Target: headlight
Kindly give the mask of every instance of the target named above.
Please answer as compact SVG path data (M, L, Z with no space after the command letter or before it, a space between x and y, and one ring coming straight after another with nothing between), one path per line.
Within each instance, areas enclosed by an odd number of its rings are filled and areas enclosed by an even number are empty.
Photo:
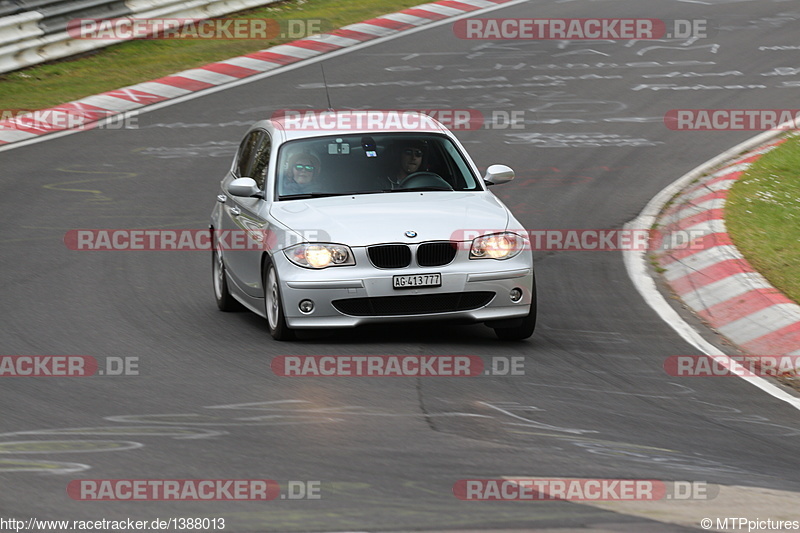
M351 249L345 245L321 243L302 243L283 250L285 254L290 261L300 266L309 268L320 269L332 266L337 266L354 265L355 263Z
M471 259L508 259L517 255L523 250L525 241L522 237L514 233L508 232L486 235L476 238L472 242L469 257Z

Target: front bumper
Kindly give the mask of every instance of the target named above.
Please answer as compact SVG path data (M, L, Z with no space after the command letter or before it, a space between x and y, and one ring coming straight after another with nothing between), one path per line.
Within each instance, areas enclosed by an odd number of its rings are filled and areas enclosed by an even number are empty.
M287 325L292 328L331 328L352 327L365 324L404 321L455 320L473 322L480 322L524 317L529 313L532 300L534 280L532 258L530 252L524 252L513 258L504 261L490 260L469 260L461 252L451 264L438 267L409 267L398 269L380 269L373 267L366 255L354 250L357 265L316 270L307 269L294 265L280 252L273 257L280 279ZM394 289L392 285L393 275L440 273L442 283L441 287ZM304 300L311 300L315 306L311 313L300 312L299 304ZM516 302L511 300L511 291L516 288L521 290L523 296Z

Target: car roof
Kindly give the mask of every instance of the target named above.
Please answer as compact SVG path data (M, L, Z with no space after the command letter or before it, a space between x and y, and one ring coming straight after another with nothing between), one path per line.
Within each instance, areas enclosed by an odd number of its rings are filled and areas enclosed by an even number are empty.
M453 135L446 127L432 117L416 111L396 110L354 110L345 111L323 110L284 110L275 113L270 119L257 123L254 128L258 127L281 132L285 141L326 136L371 133L431 133Z

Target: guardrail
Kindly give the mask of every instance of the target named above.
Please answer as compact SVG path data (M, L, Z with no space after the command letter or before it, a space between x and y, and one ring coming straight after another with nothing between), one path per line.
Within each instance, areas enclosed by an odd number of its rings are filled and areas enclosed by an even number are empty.
M199 19L212 18L272 3L279 0L55 0L0 0L0 73L5 73L36 64L79 54L118 43L121 40L75 39L65 30L70 20L82 18L97 19L135 18L140 19L165 18L169 17Z

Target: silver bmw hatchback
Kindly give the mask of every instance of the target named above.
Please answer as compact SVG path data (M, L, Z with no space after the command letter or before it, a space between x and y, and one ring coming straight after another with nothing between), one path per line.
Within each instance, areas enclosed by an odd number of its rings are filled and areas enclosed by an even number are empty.
M487 186L511 181L515 173L505 165L490 165L483 177L454 134L435 119L421 113L398 111L283 112L253 125L243 138L230 170L222 180L209 225L213 244L213 286L218 308L227 312L244 307L266 318L270 334L277 340L294 340L297 329L342 328L381 322L449 320L482 323L492 328L501 340L521 340L532 336L536 321L536 293L532 253L525 229Z

